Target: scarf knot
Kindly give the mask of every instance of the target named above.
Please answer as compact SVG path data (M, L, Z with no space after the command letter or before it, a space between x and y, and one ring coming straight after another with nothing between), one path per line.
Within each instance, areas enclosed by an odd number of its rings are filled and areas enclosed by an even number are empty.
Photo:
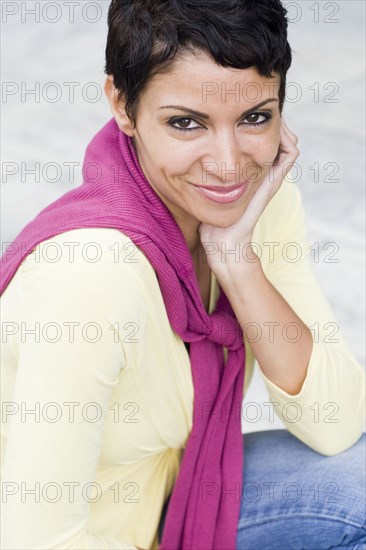
M210 315L211 323L211 331L208 337L209 340L225 347L231 351L235 351L239 349L243 346L243 334L239 324L235 318L227 312L223 311L215 311Z

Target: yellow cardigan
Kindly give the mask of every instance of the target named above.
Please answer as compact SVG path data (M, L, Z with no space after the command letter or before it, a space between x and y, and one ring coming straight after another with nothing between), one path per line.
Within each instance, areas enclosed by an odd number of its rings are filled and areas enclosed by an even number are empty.
M92 549L157 548L157 529L163 505L175 482L183 450L192 426L193 388L188 354L183 342L170 327L155 272L145 257L125 235L114 229L86 228L65 232L41 243L20 266L1 299L2 315L2 342L1 365L3 413L2 418L2 524L3 548L72 549ZM312 327L314 346L305 381L298 395L290 395L271 382L257 365L267 387L270 400L276 403L275 410L288 430L312 449L324 455L333 455L347 449L359 439L363 430L365 402L365 376L343 340L331 310L313 274L300 194L291 180L285 180L257 223L253 237L265 274L307 326ZM247 353L244 396L252 376L255 361L246 341ZM210 313L214 309L218 294L218 284L211 275Z

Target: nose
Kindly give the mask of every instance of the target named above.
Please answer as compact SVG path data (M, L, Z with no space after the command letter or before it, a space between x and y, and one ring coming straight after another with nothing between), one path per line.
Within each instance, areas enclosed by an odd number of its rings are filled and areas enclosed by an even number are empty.
M210 151L209 155L206 155L203 165L204 174L213 174L217 177L224 183L238 183L242 180L241 175L241 167L242 153L240 149L237 137L233 133L219 133L213 138L209 145Z

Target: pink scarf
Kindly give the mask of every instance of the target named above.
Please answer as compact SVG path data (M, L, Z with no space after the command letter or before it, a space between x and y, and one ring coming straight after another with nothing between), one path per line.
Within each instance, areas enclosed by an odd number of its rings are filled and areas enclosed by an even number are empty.
M215 312L208 315L203 306L191 256L182 233L170 212L151 187L142 171L131 139L120 130L112 118L94 137L88 146L84 160L84 180L82 185L68 192L45 208L28 224L8 247L1 260L1 275L0 294L3 293L23 259L41 242L63 232L78 228L95 227L116 228L129 237L143 252L156 272L171 327L183 341L190 343L190 357L194 391L193 424L170 501L160 550L234 550L239 517L243 467L243 444L240 415L243 394L245 355L242 332L226 296L221 289ZM223 345L228 349L228 360L224 362Z

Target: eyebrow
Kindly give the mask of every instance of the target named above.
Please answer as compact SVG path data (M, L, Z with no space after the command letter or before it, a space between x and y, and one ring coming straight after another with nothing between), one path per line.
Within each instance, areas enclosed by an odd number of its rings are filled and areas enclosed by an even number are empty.
M188 114L192 114L203 119L209 119L209 115L206 114L193 109L190 109L180 105L168 105L166 106L162 106L158 109L174 109L182 111ZM245 111L241 114L239 118L246 116L254 111L267 104L271 102L279 102L278 98L271 98L261 102L255 106Z

